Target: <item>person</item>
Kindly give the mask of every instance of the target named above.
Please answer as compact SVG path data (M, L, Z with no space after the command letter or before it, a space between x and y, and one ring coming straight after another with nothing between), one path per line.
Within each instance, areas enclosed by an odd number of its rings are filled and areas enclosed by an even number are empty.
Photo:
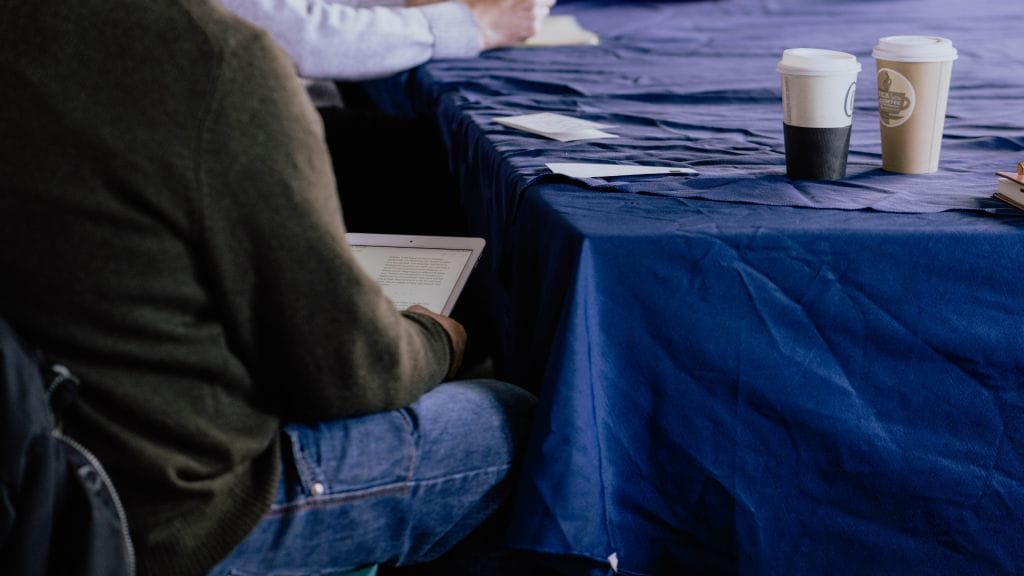
M556 0L390 0L221 0L226 8L269 32L290 56L322 118L348 230L356 232L438 235L467 235L475 233L462 208L462 193L436 125L430 118L396 116L378 111L364 94L358 81L378 79L413 68L429 60L471 58L485 51L512 46L532 37ZM477 334L467 353L468 363L486 375L497 337L493 323L488 317L475 277L453 314Z
M409 565L440 556L492 514L506 495L534 400L519 388L495 381L440 382L457 374L467 337L457 322L419 307L399 312L357 265L348 246L320 121L294 72L293 64L267 34L224 10L215 0L11 0L0 5L0 259L0 312L22 336L81 379L79 398L64 415L64 432L95 453L112 477L126 511L140 575L335 573L374 563Z
M460 212L458 184L450 172L446 153L433 123L421 118L398 117L381 113L363 95L359 81L377 79L410 69L432 59L472 58L484 51L515 45L532 36L555 0L404 0L325 0L222 0L224 7L268 31L290 55L324 121L327 140L335 166L346 225L350 231L442 235L464 235L468 227ZM389 186L379 186L380 175L386 175ZM429 194L421 191L429 183ZM393 169L398 162L404 169Z
M307 79L358 81L379 78L410 69L432 59L469 58L488 50L515 45L533 35L554 4L554 0L408 0L395 0L221 0L226 8L270 32L292 58L299 75Z

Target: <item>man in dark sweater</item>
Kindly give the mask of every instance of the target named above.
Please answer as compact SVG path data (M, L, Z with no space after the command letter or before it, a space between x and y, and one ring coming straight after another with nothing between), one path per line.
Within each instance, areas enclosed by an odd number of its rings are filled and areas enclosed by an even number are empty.
M456 322L421 309L397 312L372 280L361 272L347 247L333 177L319 121L288 59L266 35L225 12L212 0L2 0L0 15L0 312L28 339L77 373L83 381L80 400L66 419L66 431L99 455L125 501L141 574L198 575L212 570L307 573L345 570L369 563L412 563L438 556L494 510L506 489L508 469L522 440L532 398L496 381L437 385L457 369L466 334Z

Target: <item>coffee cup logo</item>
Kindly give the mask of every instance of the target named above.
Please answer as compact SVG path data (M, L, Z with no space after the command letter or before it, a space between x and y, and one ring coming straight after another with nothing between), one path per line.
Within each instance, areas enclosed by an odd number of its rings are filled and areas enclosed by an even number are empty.
M854 105L854 101L856 89L856 82L852 82L848 88L846 93L844 105L844 111L847 117L852 117Z
M896 127L906 122L913 114L916 98L913 86L906 77L894 70L887 68L883 68L878 71L878 99L880 119L883 125L889 127Z

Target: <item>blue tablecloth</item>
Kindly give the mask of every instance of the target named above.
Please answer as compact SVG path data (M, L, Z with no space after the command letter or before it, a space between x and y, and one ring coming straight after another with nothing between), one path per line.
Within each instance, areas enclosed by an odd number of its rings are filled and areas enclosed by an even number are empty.
M557 5L603 38L600 46L501 50L470 61L435 62L370 88L381 105L436 116L463 187L463 203L491 251L478 275L489 281L501 342L499 363L508 378L539 391L542 400L516 503L511 542L524 548L614 562L623 574L1020 574L1024 569L1024 318L1016 304L1024 289L1024 216L990 199L997 170L1011 170L1024 156L1024 43L1017 0L731 0L691 3L578 0ZM957 47L940 171L914 177L881 172L872 47L879 37L897 33L949 36ZM794 182L785 178L779 82L775 67L783 49L802 45L855 53L861 62L847 179L835 182ZM559 112L608 124L621 138L560 143L500 126L492 118L541 111ZM544 162L669 163L697 168L701 175L578 181L548 175Z

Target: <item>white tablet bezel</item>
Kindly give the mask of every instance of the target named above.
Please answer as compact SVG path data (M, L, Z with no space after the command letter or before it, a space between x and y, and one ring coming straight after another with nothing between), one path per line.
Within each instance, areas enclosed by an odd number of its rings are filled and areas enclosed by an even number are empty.
M440 313L446 316L450 314L470 275L481 257L485 244L485 239L477 237L435 236L363 233L356 233L350 232L345 234L347 243L351 246L375 246L405 248L449 249L466 250L470 251L470 255L459 275Z

